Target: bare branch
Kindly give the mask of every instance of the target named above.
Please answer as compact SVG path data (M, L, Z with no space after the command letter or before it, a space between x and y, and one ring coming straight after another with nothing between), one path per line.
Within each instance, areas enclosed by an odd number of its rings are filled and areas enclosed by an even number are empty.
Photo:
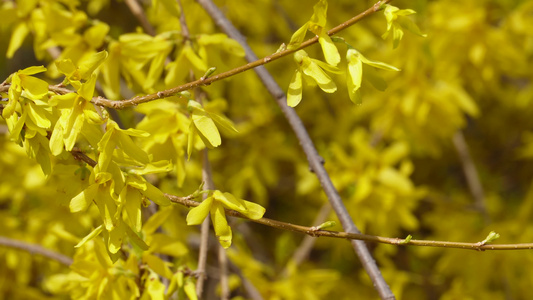
M358 233L332 231L324 230L317 230L316 227L311 227L293 224L266 218L257 219L257 220L250 219L243 215L235 211L226 209L225 213L230 216L244 219L278 229L291 231L306 234L313 237L325 237L355 240L372 242L386 244L401 246L420 246L446 248L467 249L480 251L491 250L529 250L533 249L533 243L501 244L491 244L480 242L472 243L429 240L423 240L383 237ZM172 202L189 207L196 207L201 203L191 200L191 196L181 197L165 194Z
M190 39L190 32L187 25L184 10L182 4L180 0L177 0L177 2L180 8L180 18L179 18L182 34L183 37L185 41L186 41Z
M309 255L316 241L312 236L305 236L299 247L295 251L291 259L291 261L295 263L296 266L300 265ZM313 223L316 227L326 221L327 217L331 211L331 206L329 203L325 203L320 210ZM282 276L287 276L288 270L286 266L282 272L281 271Z
M453 143L461 161L466 180L471 194L474 199L476 207L483 215L487 223L490 220L486 210L484 191L480 181L478 173L471 156L464 135L459 129L453 136Z
M90 101L97 105L117 109L122 109L128 107L135 106L142 103L173 96L183 91L193 89L197 87L206 86L212 83L235 75L240 73L257 67L291 54L299 50L307 47L318 42L318 37L314 37L304 42L298 47L293 49L287 49L259 59L254 55L254 59L247 64L208 78L202 78L173 88L142 96L137 96L130 99L122 100L110 100L103 97L95 97ZM369 15L378 11L382 5L388 3L393 0L385 0L378 2L370 8L347 21L335 27L327 32L328 35L333 35L353 25ZM0 92L7 92L9 85L4 86L0 86ZM66 88L64 91L73 92Z
M70 266L73 262L72 258L45 248L39 245L24 242L0 236L0 245L12 248L14 248L26 251L32 254L37 254L57 261L63 264L63 265Z
M155 31L153 27L149 22L145 14L143 9L137 1L138 0L125 0L126 5L127 5L132 13L138 20L141 25L147 34L151 35L155 35Z
M198 277L197 284L196 288L198 297L201 298L206 277L206 268L208 245L209 234L210 218L205 218L201 226L201 239L199 251L198 266ZM208 151L209 150L205 149L202 151L203 155L202 176L204 184L203 190L211 190L215 189L215 187L212 179L212 175L211 168L208 156ZM203 194L204 201L207 196L207 194Z
M357 234L361 234L355 225L342 200L323 165L322 160L318 153L301 120L293 108L287 106L286 96L284 92L265 68L262 66L254 69L269 92L274 98L290 124L298 139L307 157L311 169L316 175L343 227L346 231ZM219 27L230 37L238 42L244 49L246 54L245 57L250 63L245 66L257 64L259 66L269 61L291 53L314 43L318 40L317 36L302 43L299 48L292 51L287 50L276 53L261 60L259 60L247 43L245 38L230 22L212 1L208 0L196 0L204 8ZM379 294L382 299L395 299L393 294L363 241L359 240L352 240L351 243L361 262ZM328 31L328 35L334 34L354 24L363 18L379 10L382 5L391 1L379 1L369 9L346 22ZM217 76L221 76L225 73L223 73Z
M220 280L221 292L220 299L224 300L228 300L230 295L229 285L228 280L228 260L227 258L225 249L220 245L218 245L218 254L219 268Z

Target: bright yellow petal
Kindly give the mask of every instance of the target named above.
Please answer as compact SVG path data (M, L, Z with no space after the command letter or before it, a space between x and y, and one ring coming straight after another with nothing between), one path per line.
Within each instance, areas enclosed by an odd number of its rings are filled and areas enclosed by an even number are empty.
M300 71L296 70L290 82L287 94L287 105L293 107L297 106L300 102L302 98L302 75Z
M330 65L335 66L337 66L340 61L340 55L337 49L337 48L329 36L324 32L322 32L319 37L319 42L322 48L326 62Z
M209 213L212 204L214 200L212 197L208 197L198 206L190 210L186 217L187 225L198 225L202 223Z
M302 66L303 73L313 79L324 92L331 93L336 92L337 88L335 84L329 76L315 63L308 57L306 57Z
M224 208L220 203L214 202L210 210L211 214L211 218L216 235L222 247L225 249L229 248L231 246L232 238L232 231L229 225L228 225L225 213Z

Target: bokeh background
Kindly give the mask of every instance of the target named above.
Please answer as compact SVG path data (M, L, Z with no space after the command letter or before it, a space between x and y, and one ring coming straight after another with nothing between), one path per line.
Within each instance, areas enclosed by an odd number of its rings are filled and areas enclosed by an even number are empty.
M410 17L428 37L422 38L407 31L396 50L389 39L381 39L387 25L382 12L372 15L338 34L369 59L381 61L402 69L398 72L378 71L389 85L385 92L363 83L363 105L352 104L346 90L346 46L338 43L342 73L332 75L339 91L327 95L316 87L307 86L297 110L324 160L325 165L360 231L369 234L403 238L410 234L417 239L475 242L482 241L491 230L502 235L495 243L524 243L533 241L533 160L533 1L490 0L482 1L392 1L397 7L418 12ZM213 106L234 121L240 134L224 137L222 146L209 152L217 188L267 207L266 217L310 227L321 210L328 221L337 219L328 209L327 200L286 120L255 74L249 71L203 88ZM234 219L234 244L227 254L235 266L231 279L234 297L247 297L243 287L244 278L254 285L265 299L377 299L377 294L347 241L318 238L307 256L294 260L295 250L300 249L304 236ZM531 299L533 253L529 250L480 252L465 250L372 244L368 244L397 299ZM99 223L98 211L70 214L67 203L83 186L67 175L74 170L59 170L46 178L37 164L26 156L24 150L10 141L2 119L0 142L0 235L40 245L72 257L76 254L73 246ZM80 36L94 19L109 25L109 34L97 49L102 50L124 33L143 31L124 1L97 0L85 1L2 1L0 5L0 82L19 69L35 65L52 65L54 55L33 37L39 26L32 27L19 49L7 57L10 38L20 23L31 22L31 12L40 11L49 24L55 15L45 8L54 7L67 19L83 22L71 33ZM215 1L247 39L260 58L273 53L312 15L315 1L265 0ZM68 268L48 259L0 245L0 299L57 299L73 297L84 291L83 285L58 286L59 278L70 272ZM176 206L162 230L180 241L188 250L170 260L177 266L186 265L194 269L199 229L185 226L186 208ZM197 153L178 170L156 179L161 190L182 196L193 192L201 182L201 159ZM195 1L181 0L192 39L220 31ZM373 5L370 1L329 0L328 30ZM164 9L152 9L150 1L140 1L157 33L175 32L178 40L182 29L178 19ZM209 66L217 66L217 73L245 63L243 58L215 46L209 49ZM297 65L290 56L266 65L282 88L286 88ZM112 114L125 127L135 127L149 109L141 107ZM107 97L117 99L150 92L138 84L123 81L119 92ZM91 46L56 41L45 44L63 53ZM167 143L149 149L155 157L165 158ZM324 60L319 45L306 48L311 57ZM46 81L58 84L62 79L48 71ZM171 61L180 53L179 41L169 55ZM212 275L210 295L216 295L216 275ZM216 269L216 254L211 254L209 265ZM156 88L165 88L164 72Z

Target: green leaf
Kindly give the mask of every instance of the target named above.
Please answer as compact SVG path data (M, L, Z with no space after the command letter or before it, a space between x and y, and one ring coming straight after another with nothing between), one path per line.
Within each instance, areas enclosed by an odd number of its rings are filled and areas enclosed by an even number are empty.
M412 237L412 235L408 235L403 241L399 242L399 245L407 244L411 241Z
M334 221L327 221L315 227L317 231L318 230L322 230L336 226L336 222Z
M500 238L500 235L497 233L493 231L491 231L488 235L481 243L481 245L485 245L485 244L493 242L495 240Z

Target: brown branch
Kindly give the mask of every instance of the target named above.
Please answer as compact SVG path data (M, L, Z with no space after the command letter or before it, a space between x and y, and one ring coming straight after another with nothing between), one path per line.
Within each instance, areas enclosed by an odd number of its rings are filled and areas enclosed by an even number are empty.
M63 265L70 266L73 262L72 258L45 248L39 245L35 244L28 243L0 236L0 245L12 248L14 248L26 251L32 254L37 254L57 261L63 264Z
M208 78L202 78L173 88L142 96L137 96L133 98L124 100L110 100L100 96L93 98L91 102L97 105L111 108L120 109L137 105L143 103L172 96L180 92L198 87L210 85L212 83L235 75L240 73L257 67L273 61L291 54L299 50L307 47L318 42L318 38L316 36L305 41L297 48L284 50L265 57L261 59L255 59L247 64ZM374 5L365 11L335 27L326 33L331 36L353 25L369 15L378 11L382 5L387 4L393 0L379 1ZM0 87L0 93L8 90L4 87ZM73 92L68 90L66 91Z
M198 266L197 272L198 274L196 289L198 297L201 298L206 277L206 268L208 245L210 220L207 216L203 222L201 226L201 238L199 251ZM211 168L208 156L208 150L204 148L203 152L202 177L204 184L203 190L215 190L214 184L212 179L212 175ZM207 194L204 194L202 199L206 200Z
M452 140L455 148L458 154L461 161L464 174L471 194L474 199L476 208L482 213L487 223L490 221L489 217L486 209L484 191L480 181L478 173L471 156L464 135L459 129L453 136Z
M179 0L177 0L180 10L180 16L179 20L182 31L182 35L185 41L188 41L190 38L190 32L187 25L186 18L181 1Z
M138 0L125 0L126 5L127 5L132 13L138 20L141 25L147 34L151 35L155 35L155 31L153 27L149 22L145 14L143 9L137 1Z
M348 212L340 196L323 165L323 160L318 153L310 137L301 120L293 108L288 106L286 96L284 92L263 65L260 67L254 69L264 85L275 100L291 126L297 137L307 157L311 169L317 177L345 231L350 233L361 234ZM282 51L258 61L256 55L247 43L245 38L231 23L212 1L208 0L197 0L204 8L219 27L230 37L238 42L244 48L249 65L257 64L262 65L261 61L276 59L284 55L292 53L291 50ZM385 281L376 263L365 244L362 240L352 239L351 243L363 266L373 283L375 288L378 292L381 299L395 299L394 295ZM364 12L334 28L328 31L328 35L334 34L354 24L363 18L379 10L382 6L391 0L380 1ZM295 51L305 47L316 42L319 38L315 37L304 42Z
M229 266L232 272L236 274L240 277L242 284L242 285L246 292L248 297L248 299L255 300L263 300L263 298L260 293L257 289L242 272L239 268L239 267L234 264L230 261L228 261Z
M88 156L78 148L76 147L71 151L70 152L76 160L85 162L86 163L92 167L96 166L97 162Z
M404 243L404 239L375 236L356 233L339 232L320 230L316 230L312 227L307 227L270 219L263 218L258 220L251 220L251 221L268 226L284 230L288 230L306 234L312 237L317 237L321 236L337 238L342 238L354 240L359 240L396 245L402 245L423 246L480 250L520 250L533 249L533 243L507 244L493 244L483 245L479 243L467 243L440 241L412 240L408 242ZM189 207L195 207L200 204L193 200L197 195L192 195L181 197L169 194L164 195L172 202ZM74 149L71 153L78 159L84 161L94 167L97 163L82 152ZM226 213L232 216L247 219L248 218L234 211L227 210ZM207 185L203 189L210 190Z
M384 237L356 233L340 232L321 230L316 230L315 228L303 226L265 218L257 220L251 220L236 211L226 210L226 213L231 216L250 220L257 223L276 228L306 234L312 237L318 237L322 236L326 237L339 238L354 240L358 240L381 243L395 245L406 245L466 249L483 251L486 250L522 250L533 249L533 243L503 244L488 244L484 245L480 243L466 243L458 242L438 241L416 240L412 239L408 242L405 242L405 239ZM200 203L193 200L198 196L194 194L182 197L169 194L164 194L170 201L188 207L197 207ZM84 153L78 151L77 155L86 156ZM87 163L93 167L97 163L93 161L94 165L88 162ZM204 189L209 189L206 185Z
M533 249L533 243L501 244L485 244L481 242L471 243L428 240L420 240L412 239L407 241L406 239L385 237L356 233L321 230L317 230L316 227L309 227L280 221L266 218L255 220L249 218L235 211L226 209L226 214L230 216L244 219L271 227L283 230L287 230L308 235L312 237L325 237L364 241L401 246L418 246L446 248L467 249L480 251L491 250L529 250ZM165 194L172 202L189 207L195 207L201 204L192 200L193 196L181 197Z
M230 295L230 292L228 280L228 261L225 249L219 244L218 247L218 258L219 266L220 282L221 292L220 299L224 300L228 300Z
M299 246L294 252L292 256L291 261L297 266L301 264L309 255L316 241L312 236L305 236L303 240ZM317 226L325 222L328 216L331 211L331 206L329 203L325 203L320 210L313 222L314 225ZM288 269L286 266L281 273L282 277L288 275Z

